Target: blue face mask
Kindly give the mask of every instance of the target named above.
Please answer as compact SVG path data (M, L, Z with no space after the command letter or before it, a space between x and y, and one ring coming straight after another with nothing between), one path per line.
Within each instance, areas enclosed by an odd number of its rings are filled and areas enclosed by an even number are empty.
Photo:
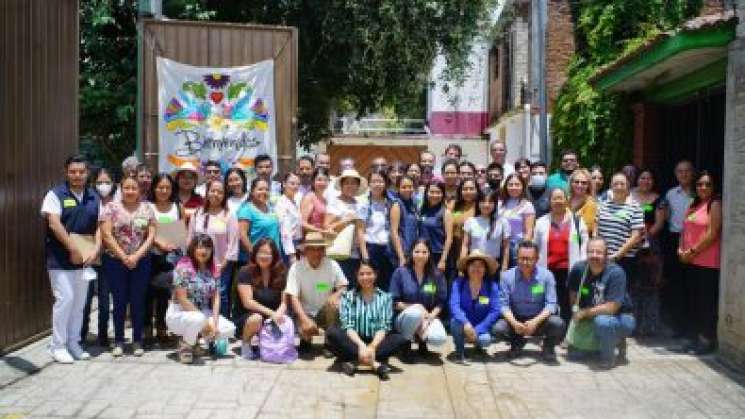
M542 175L532 175L530 179L529 187L536 189L538 189L545 188L547 179L546 176Z

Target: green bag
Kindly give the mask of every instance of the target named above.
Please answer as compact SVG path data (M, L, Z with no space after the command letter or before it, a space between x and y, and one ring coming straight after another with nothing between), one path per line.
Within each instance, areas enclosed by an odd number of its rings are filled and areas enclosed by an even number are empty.
M584 319L579 321L572 319L567 329L566 340L570 348L582 351L598 351L600 347L599 341L595 338L594 327L592 319ZM582 276L577 293L577 303L572 307L574 313L578 308L579 300L581 297L581 292L587 276L589 268L589 263Z
M572 349L576 349L582 351L598 351L600 348L599 341L595 338L594 327L592 320L585 319L579 321L571 320L567 331L566 340L568 344Z

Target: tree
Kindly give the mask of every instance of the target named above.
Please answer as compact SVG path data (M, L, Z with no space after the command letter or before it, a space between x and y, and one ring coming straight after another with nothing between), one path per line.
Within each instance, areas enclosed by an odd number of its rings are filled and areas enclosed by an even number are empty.
M440 51L446 55L450 68L449 79L456 84L465 72L471 41L482 32L481 25L498 0L381 0L374 2L358 0L164 0L164 14L172 18L198 19L294 26L299 29L299 144L307 146L330 136L329 117L334 110L352 111L362 114L384 108L393 108L398 115L414 116L412 111L422 99L434 58ZM132 0L91 0L81 3L81 144L110 167L133 150L135 138L136 70L136 2Z
M123 157L131 154L134 150L136 134L136 94L137 90L136 53L136 20L137 12L134 1L116 0L90 0L81 3L80 18L80 125L81 149L98 163L113 168L118 167Z

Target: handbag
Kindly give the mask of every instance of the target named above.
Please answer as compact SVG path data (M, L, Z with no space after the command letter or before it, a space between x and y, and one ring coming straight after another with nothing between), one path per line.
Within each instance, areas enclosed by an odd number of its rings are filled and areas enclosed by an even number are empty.
M261 360L268 363L287 364L294 362L298 356L297 350L294 343L295 334L293 321L285 315L284 320L281 324L276 324L273 320L267 319L263 324L259 334L259 350Z
M336 236L331 244L327 247L326 254L329 257L337 261L349 259L351 256L353 245L356 226L355 223L350 223L340 232Z
M566 340L570 348L582 351L598 351L600 348L600 344L594 333L594 327L592 319L576 320L572 318L568 327L566 336ZM577 302L571 307L574 314L578 309L578 303L581 296L581 292L587 276L589 268L589 263L583 274L577 292Z

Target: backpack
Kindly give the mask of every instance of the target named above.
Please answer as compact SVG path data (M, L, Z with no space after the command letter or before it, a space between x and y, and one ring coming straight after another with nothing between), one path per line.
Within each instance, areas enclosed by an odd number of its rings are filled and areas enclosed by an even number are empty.
M268 363L287 364L294 362L298 356L297 350L294 343L295 333L293 321L285 315L283 323L278 325L268 318L264 323L259 333L259 348L261 360Z

